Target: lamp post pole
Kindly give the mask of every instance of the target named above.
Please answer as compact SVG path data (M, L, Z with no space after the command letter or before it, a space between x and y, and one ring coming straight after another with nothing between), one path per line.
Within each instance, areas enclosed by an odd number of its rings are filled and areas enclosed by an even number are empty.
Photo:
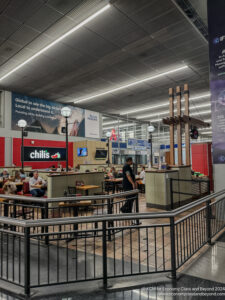
M154 133L155 127L153 125L149 125L151 126L147 126L149 127L147 128L149 133L149 143L151 144L150 147L150 157L151 155L150 159L151 168L153 165L153 150L152 135L153 131Z
M110 164L110 152L109 154L110 146L109 142L110 143L111 132L107 132L106 134L107 140L108 154L108 167Z
M110 149L109 144L110 138L108 137L107 136L108 144L108 167L110 164L110 158L109 147Z
M65 117L66 121L66 172L68 172L68 117Z
M22 127L21 133L22 137L22 142L21 153L21 157L22 171L24 168L24 128Z
M150 157L151 166L153 166L153 151L152 138L152 133L150 133L150 141L151 145L150 148L151 146L150 150L150 154L151 158Z
M61 114L64 118L65 117L66 126L65 131L66 129L66 172L68 172L68 118L71 116L72 112L70 107L63 107L61 110Z
M21 141L22 139L21 148L21 166L23 171L24 167L24 129L27 125L27 122L25 120L21 119L22 120L19 120L17 125L21 128Z

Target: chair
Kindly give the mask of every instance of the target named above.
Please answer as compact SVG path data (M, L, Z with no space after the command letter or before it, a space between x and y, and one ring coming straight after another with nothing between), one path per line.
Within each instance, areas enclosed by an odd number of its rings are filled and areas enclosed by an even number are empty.
M123 183L117 183L116 188L116 192L123 192L124 191L123 187Z
M66 198L67 197L74 196L79 197L77 196L82 196L82 194L77 194L76 191L76 187L72 186L68 186L68 192L65 193Z
M103 191L94 193L94 195L106 195L107 194L105 190L105 184L104 180L101 184L102 186L102 190Z
M29 186L29 182L25 182L24 180L22 190L21 192L17 192L17 195L20 195L32 197L32 194L28 192L30 192Z
M103 192L104 190L106 194L108 194L113 191L113 183L109 181L105 181L103 184Z
M76 181L75 185L78 186L83 186L84 184L84 183L81 179L80 181Z
M138 183L139 192L141 193L145 193L145 184L141 183L139 185Z

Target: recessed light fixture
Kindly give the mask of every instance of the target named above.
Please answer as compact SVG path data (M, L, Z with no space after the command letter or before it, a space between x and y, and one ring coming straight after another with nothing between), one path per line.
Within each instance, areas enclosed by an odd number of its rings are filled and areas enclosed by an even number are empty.
M110 6L112 5L108 4L102 8L92 15L74 27L64 34L48 45L33 55L28 59L23 62L13 69L1 77L0 80L1 81L6 78L10 75L18 70L31 61L40 55L45 52L50 48L61 41L65 38L79 29L88 23L101 14L105 11L110 8Z
M139 109L135 109L128 111L120 113L120 115L126 115L135 113L143 111L149 110L153 109L152 110L163 107L169 107L169 103L167 102L165 103L161 103L163 104L149 106L143 107ZM196 100L204 98L207 98L211 96L211 94L209 93L206 93L202 94L192 97L188 100L191 100L189 101ZM181 102L183 102L186 100L181 100Z
M188 66L186 65L184 65L180 67L175 69L170 70L165 72L150 76L140 80L134 81L128 84L126 84L110 90L90 96L82 98L82 99L74 101L75 104L87 101L107 95L112 93L115 92L128 88L132 86L138 85L145 82L149 81L165 76L175 73L188 68Z

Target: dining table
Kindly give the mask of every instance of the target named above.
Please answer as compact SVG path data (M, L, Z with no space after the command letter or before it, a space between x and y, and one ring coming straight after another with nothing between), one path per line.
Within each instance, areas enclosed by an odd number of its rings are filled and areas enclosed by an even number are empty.
M80 186L76 186L76 190L84 191L86 196L90 195L89 194L89 190L96 189L100 188L100 186L96 185L78 185Z

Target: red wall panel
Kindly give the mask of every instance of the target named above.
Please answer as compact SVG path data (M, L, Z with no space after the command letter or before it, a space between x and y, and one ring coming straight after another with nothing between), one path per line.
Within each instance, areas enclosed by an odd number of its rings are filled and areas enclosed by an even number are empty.
M213 175L212 160L211 147L211 143L204 143L200 144L192 144L191 150L192 154L192 170L197 171L195 172L200 172L209 177L210 180L211 190L213 190Z
M192 168L194 171L203 173L203 174L208 176L209 174L208 165L207 144L192 144Z
M36 139L26 139L25 137L24 142L24 146L37 147L53 147L64 148L66 145L66 143L61 141L38 140ZM14 138L13 141L13 164L17 166L21 166L21 142L22 144L21 138ZM26 166L30 166L34 169L44 169L49 167L53 165L57 165L57 162L24 162L25 167ZM69 165L73 166L73 143L69 141L68 161ZM63 166L64 167L66 166L66 162L64 161L60 162ZM33 143L35 144L31 144L31 141L35 142Z
M0 166L5 166L5 139L4 137L0 137Z

